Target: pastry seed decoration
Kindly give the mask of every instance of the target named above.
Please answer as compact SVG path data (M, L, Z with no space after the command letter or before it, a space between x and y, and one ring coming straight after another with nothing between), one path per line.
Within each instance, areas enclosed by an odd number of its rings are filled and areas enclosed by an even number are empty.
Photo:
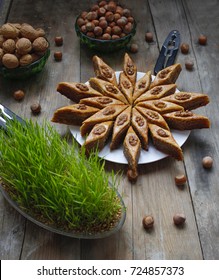
M200 128L210 128L210 122L208 118L204 116L196 114L192 110L209 103L209 98L207 94L190 92L179 92L175 83L182 69L180 64L175 64L160 71L153 80L150 70L137 81L137 68L131 57L126 53L124 57L123 69L117 82L115 71L99 57L95 55L93 59L94 72L96 77L90 79L88 84L72 82L73 83L63 82L58 84L57 91L77 104L70 105L55 110L52 121L69 125L80 125L80 129L81 135L85 137L84 147L88 153L95 149L101 150L109 139L110 143L110 149L113 150L123 146L123 151L128 163L129 168L127 173L129 180L135 182L138 176L138 172L137 167L141 149L148 150L148 138L151 137L155 148L178 160L183 160L183 153L181 148L175 140L170 129L184 130L188 130ZM82 109L78 104L85 105Z

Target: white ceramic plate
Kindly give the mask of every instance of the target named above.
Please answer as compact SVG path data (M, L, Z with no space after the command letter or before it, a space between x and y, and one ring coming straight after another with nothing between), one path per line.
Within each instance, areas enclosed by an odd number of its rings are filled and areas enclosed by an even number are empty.
M103 149L99 152L99 156L104 159L112 162L124 164L128 164L128 163L123 153L123 147L121 143L121 145L118 149L111 151L110 148L110 143L108 142ZM139 161L138 164L142 164L154 162L162 159L168 156L168 155L161 152L156 149L153 145L151 141L149 141L148 151L146 151L142 149L140 155ZM183 131L171 130L171 132L173 136L177 143L181 146L185 143L190 134L190 130ZM84 145L83 144L85 140L85 137L81 137L80 131L80 127L78 126L70 126L70 132L71 132L73 136L80 145ZM137 80L138 80L146 73L138 72L137 75ZM117 80L118 80L119 75L119 71L116 72Z

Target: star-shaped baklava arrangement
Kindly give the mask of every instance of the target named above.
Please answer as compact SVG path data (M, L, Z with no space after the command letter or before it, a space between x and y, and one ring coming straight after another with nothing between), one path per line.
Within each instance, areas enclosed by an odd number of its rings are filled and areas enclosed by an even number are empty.
M110 149L113 150L123 146L123 150L129 166L128 174L128 178L134 182L138 176L137 167L141 149L148 150L148 138L151 137L154 145L157 149L178 160L183 160L183 155L182 150L171 134L170 129L183 130L190 130L200 128L209 128L210 122L208 118L201 115L195 114L192 110L209 103L209 99L207 95L202 93L186 92L179 92L175 83L182 69L180 64L175 64L162 70L152 79L151 71L147 72L137 81L137 68L131 57L126 53L124 57L123 71L120 72L118 82L115 71L98 56L93 56L93 62L95 77L89 79L89 83L65 82L58 83L57 91L65 96L74 102L74 104L57 109L54 113L52 121L69 125L79 125L81 134L85 139L84 146L88 154L92 150L101 150L108 141L110 141Z

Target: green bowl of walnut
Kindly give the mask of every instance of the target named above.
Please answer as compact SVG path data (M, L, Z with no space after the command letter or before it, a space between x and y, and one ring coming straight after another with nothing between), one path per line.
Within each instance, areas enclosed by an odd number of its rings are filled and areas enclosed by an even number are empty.
M49 43L45 36L45 31L40 28L35 29L34 27L26 23L20 24L7 23L2 25L0 29L0 74L5 78L20 79L24 79L29 77L41 71L44 67L47 61L50 54Z

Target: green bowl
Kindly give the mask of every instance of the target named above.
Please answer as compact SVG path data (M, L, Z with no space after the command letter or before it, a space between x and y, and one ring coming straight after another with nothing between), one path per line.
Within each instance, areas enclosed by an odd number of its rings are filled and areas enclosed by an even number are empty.
M24 79L28 78L33 75L40 72L44 67L50 55L50 49L47 49L46 53L40 58L34 62L26 66L22 66L12 69L7 68L3 66L0 67L0 75L4 77L4 78L15 79Z
M82 32L81 31L77 23L78 16L75 22L75 30L77 35L80 39L81 43L85 45L89 48L93 50L96 50L101 52L108 53L116 51L121 49L125 47L130 41L135 34L136 32L136 22L134 22L133 28L131 32L125 36L121 38L113 40L102 40L94 38L88 36Z

